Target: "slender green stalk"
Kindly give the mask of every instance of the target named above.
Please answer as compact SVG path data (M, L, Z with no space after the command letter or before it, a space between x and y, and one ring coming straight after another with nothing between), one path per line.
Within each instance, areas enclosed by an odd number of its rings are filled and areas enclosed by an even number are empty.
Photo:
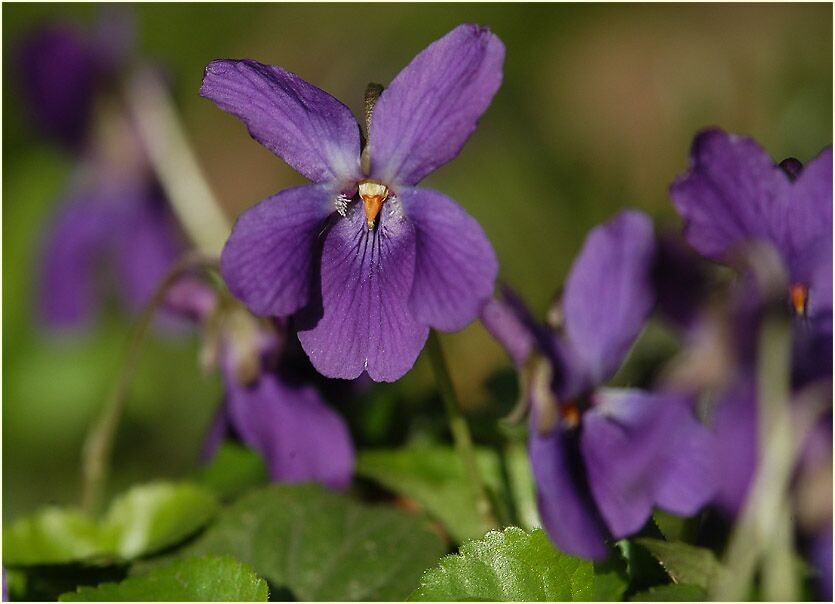
M147 302L132 329L125 354L116 379L105 400L99 418L91 427L86 438L82 453L82 481L81 508L90 513L97 511L109 471L111 456L116 433L125 409L126 397L130 384L135 376L144 339L156 311L164 301L169 288L187 271L203 266L215 264L194 252L184 255L170 270L157 287L151 299Z
M469 427L458 402L444 354L437 333L432 329L426 346L439 391L444 404L446 413L457 451L467 476L476 505L476 510L481 518L486 529L497 528L495 515L490 501L481 479L476 459L475 450Z

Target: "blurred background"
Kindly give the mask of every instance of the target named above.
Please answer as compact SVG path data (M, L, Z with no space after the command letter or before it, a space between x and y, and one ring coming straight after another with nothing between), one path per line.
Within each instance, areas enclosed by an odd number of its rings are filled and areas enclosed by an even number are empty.
M708 5L310 4L145 4L134 6L139 55L165 70L185 127L208 180L230 217L283 188L302 183L304 179L248 136L242 124L197 95L205 64L215 58L252 58L287 68L337 97L359 114L367 82L389 82L415 53L463 21L488 25L507 45L504 84L461 156L429 177L424 184L447 193L480 221L498 252L502 278L518 289L540 313L557 291L588 229L625 206L641 207L667 226L677 225L666 191L671 180L686 167L690 143L697 130L712 125L754 137L778 160L792 155L805 163L832 141L832 6L827 4ZM70 503L78 500L80 448L86 431L116 373L127 339L131 319L114 302L86 329L57 333L43 325L37 314L37 277L45 229L68 189L74 158L41 138L31 124L20 92L19 47L26 35L45 22L69 20L90 31L101 5L3 4L3 521L8 521L45 503ZM221 396L218 378L199 371L197 334L186 332L151 339L145 350L118 438L111 489L161 476L187 476L197 467L202 439ZM391 444L420 437L423 411L436 405L428 365L422 357L413 371L397 384L376 387L358 414L363 418L355 436L361 445ZM461 397L475 413L512 404L513 390L491 387L510 363L478 323L443 339Z

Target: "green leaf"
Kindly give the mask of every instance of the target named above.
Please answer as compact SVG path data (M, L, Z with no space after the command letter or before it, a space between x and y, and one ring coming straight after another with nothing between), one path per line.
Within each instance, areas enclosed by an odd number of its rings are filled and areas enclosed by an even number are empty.
M196 485L185 483L178 484L159 482L134 487L113 501L103 523L103 529L108 538L109 549L122 558L129 559L157 551L180 542L206 524L218 511L218 503L213 493Z
M637 539L638 544L648 550L659 562L675 583L694 585L706 589L711 580L721 569L720 565L712 551L681 542L670 542L654 539Z
M216 522L192 544L186 547L182 555L208 554L230 555L249 564L275 587L288 588L299 600L401 600L416 588L422 571L444 553L445 547L441 539L422 518L392 508L362 505L317 485L301 485L273 485L248 493L222 512Z
M637 593L629 601L641 602L658 601L704 601L706 598L706 593L704 589L698 586L686 584L670 584L649 588L651 589Z
M420 588L411 595L410 601L585 601L593 599L595 578L592 563L566 554L555 549L544 532L538 529L530 533L511 526L502 532L492 531L479 540L466 543L460 549L460 553L444 557L437 566L427 571L422 578Z
M390 449L363 451L357 457L356 474L371 479L391 490L414 500L423 506L429 514L441 522L452 537L458 542L482 536L490 527L484 525L479 515L474 512L476 506L467 476L456 451L452 447L423 445L405 449ZM486 487L494 492L501 488L501 482L498 458L493 451L480 448L477 452L477 462Z
M96 587L80 587L76 591L62 594L59 600L76 602L93 601L252 601L264 602L268 600L268 587L266 582L255 574L248 566L228 557L202 557L178 561L167 567L158 569L144 576L130 577L119 583L103 583Z
M177 484L159 482L134 487L113 501L103 520L99 521L77 510L51 507L19 520L4 528L3 535L4 564L11 566L26 566L102 560L127 560L158 551L182 541L206 524L217 511L218 504L213 493L195 485L184 483Z
M594 563L595 580L594 585L594 601L622 601L628 586L628 576L626 562L618 548L612 548L612 553L608 559L601 563Z
M41 564L59 564L106 554L99 524L92 518L77 510L54 507L47 507L32 515L13 522L3 530L3 564L9 566L15 566Z
M210 464L201 470L197 478L199 483L213 490L222 498L229 499L236 497L248 489L266 484L268 480L267 470L262 457L250 449L232 442L224 442L212 459Z

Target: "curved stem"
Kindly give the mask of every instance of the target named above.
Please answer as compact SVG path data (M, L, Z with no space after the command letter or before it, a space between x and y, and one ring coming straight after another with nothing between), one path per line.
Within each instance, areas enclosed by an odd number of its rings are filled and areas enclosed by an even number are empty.
M450 428L455 444L456 449L464 467L476 505L476 509L486 529L496 528L496 518L489 499L481 479L476 459L475 450L469 427L458 402L447 364L437 333L431 330L426 346L439 391L444 404Z
M97 509L109 470L111 454L118 426L124 413L127 392L136 372L143 342L156 310L161 306L170 287L187 271L204 266L213 266L214 262L195 252L189 252L184 255L169 271L157 287L152 297L144 307L132 330L123 361L116 379L104 402L101 414L96 422L92 425L85 441L82 453L82 483L81 506L84 511L91 513Z

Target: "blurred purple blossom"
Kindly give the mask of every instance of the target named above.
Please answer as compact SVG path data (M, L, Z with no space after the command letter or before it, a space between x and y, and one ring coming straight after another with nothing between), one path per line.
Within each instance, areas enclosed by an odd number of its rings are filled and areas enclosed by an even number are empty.
M52 327L72 327L89 320L96 310L98 299L105 290L114 291L128 308L135 311L144 304L183 248L172 214L149 168L138 135L119 100L118 86L132 56L132 19L122 10L104 10L94 32L85 36L69 23L48 24L32 33L21 45L20 63L23 95L34 123L45 135L69 149L75 162L70 190L52 221L43 244L40 281L40 308L43 319Z
M222 273L231 291L259 316L296 316L300 342L317 370L329 377L355 378L365 370L374 381L395 381L412 367L432 327L448 331L459 330L476 317L493 290L498 267L494 252L480 225L452 200L433 190L414 188L422 178L457 155L501 84L504 49L502 42L486 28L463 24L419 53L379 96L372 114L368 144L361 154L360 129L350 109L331 96L284 69L247 60L215 60L207 66L200 94L243 121L254 138L315 183L285 190L241 214L221 256Z
M354 450L349 430L343 418L329 407L312 383L304 380L287 345L285 327L275 322L254 317L240 304L231 300L223 300L210 288L193 277L178 282L167 295L167 307L181 316L202 325L207 340L205 361L218 365L224 386L225 400L208 432L204 448L204 457L211 457L225 438L231 434L262 455L272 480L283 482L316 481L336 490L346 488L353 478Z
M716 434L715 465L720 469L717 504L730 515L738 514L745 500L757 465L758 421L755 371L761 323L775 293L768 290L777 287L784 306L793 318L793 340L792 379L795 391L817 380L832 381L832 154L830 146L805 167L793 157L776 164L754 140L714 129L701 132L694 141L689 170L671 185L671 196L684 221L684 234L690 244L707 258L734 266L741 275L730 291L729 345L734 362L726 386L717 393L713 423ZM752 261L763 265L757 277L752 269Z
M595 559L607 557L604 539L624 537L639 530L649 518L653 505L681 515L691 515L714 496L714 479L710 461L711 434L695 419L689 398L677 392L605 388L601 386L615 374L657 301L651 279L657 251L651 221L641 213L627 210L590 233L569 274L561 304L559 331L536 323L513 294L509 302L491 301L482 313L482 321L522 368L531 401L529 448L543 524L554 542L567 553Z

